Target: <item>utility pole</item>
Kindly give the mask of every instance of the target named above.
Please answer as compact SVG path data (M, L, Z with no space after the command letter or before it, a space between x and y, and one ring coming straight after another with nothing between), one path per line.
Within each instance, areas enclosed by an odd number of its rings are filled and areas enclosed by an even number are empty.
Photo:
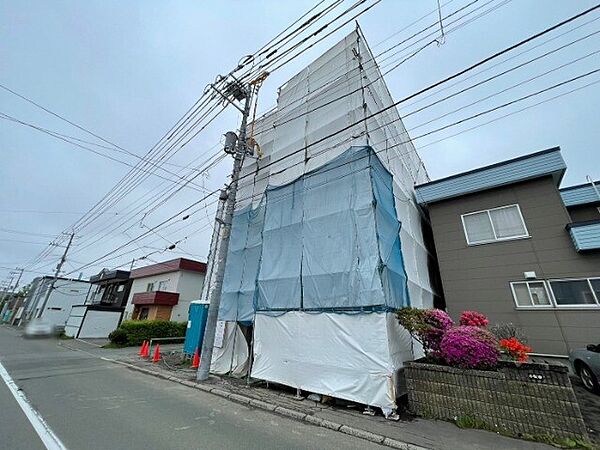
M211 238L207 264L207 269L203 286L200 299L208 304L208 300L214 272L215 260L215 255L218 245L220 234L220 227L223 221L222 218L225 206L225 202L227 198L227 193L224 188L220 193L218 204L215 217L215 224ZM201 335L199 339L203 339Z
M10 324L13 325L14 323L14 318L16 315L21 305L23 300L20 298L18 298L13 305L13 307L10 316ZM17 268L17 270L19 274L17 280L14 285L10 295L11 295L11 298L14 298L15 293L24 272L24 270L22 267L21 269Z
M197 381L205 381L209 376L216 330L223 281L237 191L239 177L247 147L246 129L251 107L251 102L255 86L248 84L242 85L235 77L234 81L229 83L225 91L228 95L221 92L213 84L212 88L243 113L237 144L233 153L234 159L231 181L225 193L221 193L221 197L225 202L223 218L216 217L215 226L220 232L220 236L214 256L215 260L213 266L215 270L209 292L209 308L202 346L200 365L197 374ZM231 95L237 100L245 100L243 110L230 100ZM228 151L228 141L226 140L225 151ZM226 137L231 138L232 134L228 133Z
M61 269L66 259L67 254L70 247L72 243L74 237L74 233L71 233L69 240L61 258L61 259L57 265L55 273L52 281L45 294L45 296L37 316L39 318L41 317L48 301L50 295L58 278Z
M11 271L7 277L8 282L3 283L3 291L2 298L0 301L2 303L2 307L0 311L0 322L2 321L6 312L8 308L9 301L5 301L8 293L11 288L16 272Z
M17 280L14 285L12 291L11 295L14 295L15 292L17 287L18 287L21 279L24 272L24 270L22 267L21 269L17 268L17 270L19 274Z

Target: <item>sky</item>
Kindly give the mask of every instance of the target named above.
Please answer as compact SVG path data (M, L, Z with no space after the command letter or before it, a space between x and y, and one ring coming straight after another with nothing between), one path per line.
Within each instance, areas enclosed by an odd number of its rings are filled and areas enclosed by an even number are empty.
M136 0L125 2L98 0L74 1L0 0L0 84L38 103L141 157L183 114L217 75L229 72L244 55L254 52L315 4L316 0L277 1L273 0L174 1ZM400 112L432 179L559 145L568 167L562 186L584 183L586 175L600 180L600 126L600 83L484 125L490 120L600 79L598 73L487 116L422 138L415 138L438 127L598 68L599 35L585 36L600 29L600 12L595 12L547 37L574 30L488 72L488 76L579 38L584 39L509 74L421 112L413 112L441 96L401 105ZM55 236L66 230L128 172L129 167L0 117L0 281L15 267L27 267L22 282L52 272L64 248L58 246L34 265L29 264ZM428 47L385 76L391 95L399 100L485 57L594 5L594 1L522 0L479 0L469 8L495 9L456 30L447 22L444 43ZM112 230L111 226L142 202L149 201L164 180L154 176L77 235L64 268L68 275L89 277L103 267L128 266L131 260L156 251L150 259L134 261L134 267L179 256L205 260L209 249L214 202L194 216L195 223L184 229L174 226L160 235L152 234L125 249L130 253L97 266L79 268L140 234L202 196L198 190L185 189L163 206L125 229ZM383 0L357 20L375 55L437 20L437 0ZM0 113L28 123L88 141L93 137L0 88ZM237 128L240 115L231 107L170 161L173 172L219 147L224 132ZM354 23L350 23L269 77L259 92L259 112L276 104L277 87L354 29ZM211 190L223 186L232 167L229 157L196 182ZM442 0L442 15L449 14L474 0ZM134 157L93 147L132 165L137 161ZM171 243L185 238L175 251L162 251ZM486 77L482 75L459 86L463 87ZM507 88L540 75L520 87ZM412 26L408 25L429 13L433 13ZM442 120L426 123L449 112Z

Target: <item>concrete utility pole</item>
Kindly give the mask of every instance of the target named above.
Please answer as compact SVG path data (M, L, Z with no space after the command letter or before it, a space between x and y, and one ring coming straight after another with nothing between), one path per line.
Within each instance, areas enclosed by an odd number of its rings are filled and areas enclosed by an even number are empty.
M17 270L19 274L17 280L14 285L12 290L11 295L15 295L14 294L16 290L19 285L21 279L24 272L24 269L18 269L17 267Z
M227 198L227 193L224 188L220 193L219 200L215 217L215 224L211 238L207 264L207 269L201 294L201 301L209 302L210 287L212 286L212 281L214 272L215 260L215 254L218 246L220 234L220 227L223 221L223 213L225 206L225 202Z
M227 85L226 91L229 95L224 94L213 85L213 89L242 112L242 119L237 144L233 153L234 161L231 182L226 191L224 213L222 218L216 217L215 225L220 231L220 236L214 256L215 260L211 286L206 286L209 290L209 308L202 346L200 365L197 374L197 381L207 380L209 376L221 297L221 293L231 230L239 177L247 147L246 129L251 107L252 96L254 87L248 84L243 85L236 80ZM240 108L228 97L232 96L237 100L245 100L244 109ZM229 138L226 142L225 151L229 150L227 145ZM232 134L228 133L226 137L231 138Z
M57 265L55 273L52 281L45 294L45 296L37 316L38 318L42 315L48 301L50 295L58 278L61 269L66 259L68 251L72 243L74 237L74 233L71 233L67 246L66 246L60 261Z
M10 324L13 325L14 323L14 318L16 314L22 303L22 299L19 298L13 305L10 316ZM14 285L10 295L12 299L13 298L14 298L15 293L24 272L24 269L20 268L22 269L17 268L17 272L19 273L17 280Z
M2 297L0 300L0 303L2 303L7 299L9 291L11 288L16 272L12 271L7 276L7 281L3 282L2 287L3 290ZM4 302L2 309L0 313L0 319L1 321L3 317L5 312L8 307L8 302L6 302L5 304Z

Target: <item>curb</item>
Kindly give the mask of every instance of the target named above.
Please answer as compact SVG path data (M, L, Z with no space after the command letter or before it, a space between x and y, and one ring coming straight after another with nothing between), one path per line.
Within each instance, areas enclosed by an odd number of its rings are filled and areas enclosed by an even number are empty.
M186 380L182 380L176 377L160 373L125 362L103 357L102 359L128 368L135 371L139 372L196 389L242 404L260 409L293 419L315 425L392 448L404 450L429 450L427 448L374 433L316 417L305 413L235 393L231 393L221 389Z

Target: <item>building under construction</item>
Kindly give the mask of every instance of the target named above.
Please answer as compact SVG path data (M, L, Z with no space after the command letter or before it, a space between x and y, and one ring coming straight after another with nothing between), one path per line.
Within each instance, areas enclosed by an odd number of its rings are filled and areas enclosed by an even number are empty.
M404 306L430 308L436 301L436 290L429 273L434 261L423 234L422 214L414 199L413 185L428 181L427 173L404 127L378 67L359 28L280 87L276 108L251 124L255 148L254 157L246 157L241 172L218 319L225 322L223 339L214 347L212 372L239 375L249 374L255 378L378 407L388 414L396 407L397 373L405 361L420 356L420 349L397 323L393 311Z

